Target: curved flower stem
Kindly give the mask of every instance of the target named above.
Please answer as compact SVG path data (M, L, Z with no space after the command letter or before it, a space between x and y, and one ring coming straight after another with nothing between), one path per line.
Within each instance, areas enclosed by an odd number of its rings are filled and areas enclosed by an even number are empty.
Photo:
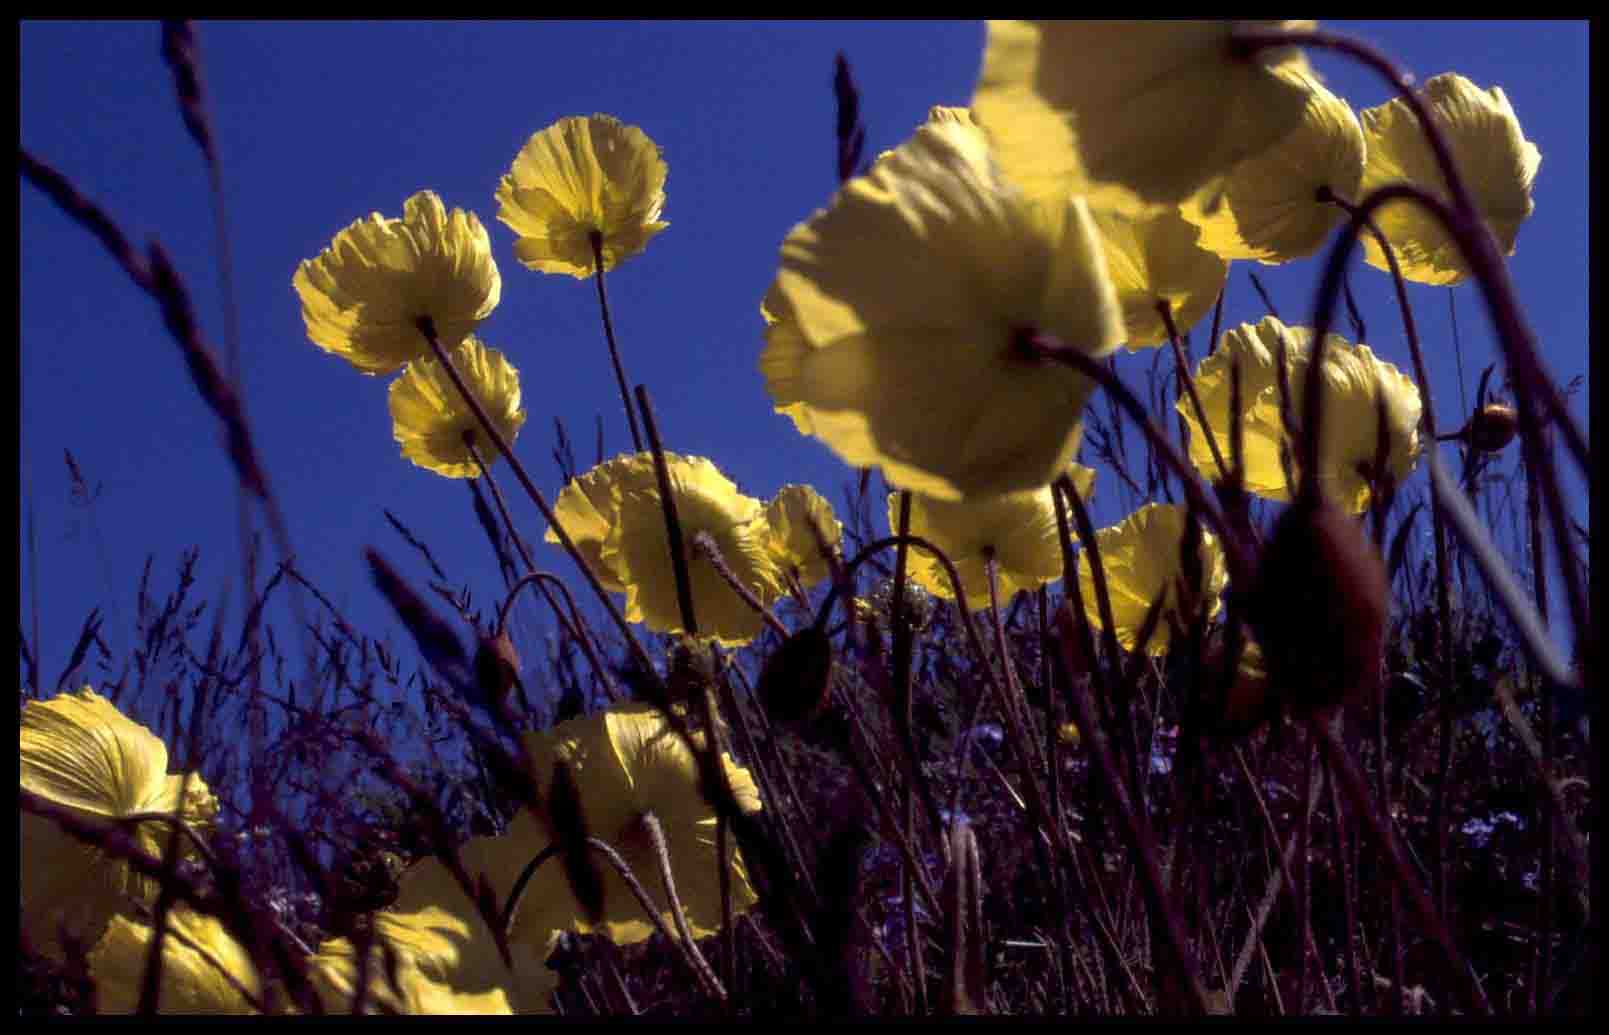
M1452 636L1449 568L1442 486L1433 477L1431 487L1433 543L1437 577L1436 592L1438 619L1437 653L1443 689L1438 732L1440 747L1436 793L1433 809L1435 896L1439 909L1446 915L1446 825L1444 821L1446 786L1452 758L1453 721L1451 689L1455 681ZM1317 200L1331 202L1353 219L1352 233L1366 228L1384 253L1392 277L1408 343L1416 381L1422 398L1420 424L1428 452L1435 450L1438 437L1434 401L1413 312L1407 296L1406 283L1393 247L1373 219L1350 203L1332 194L1328 187L1320 187ZM1384 465L1377 463L1372 478L1385 477ZM1384 440L1377 442L1377 452L1384 456L1388 451ZM1309 385L1315 379L1309 370Z
M1015 344L1031 356L1063 363L1095 381L1107 390L1145 435L1162 460L1180 481L1183 492L1214 531L1218 533L1224 546L1231 579L1244 583L1251 570L1250 559L1234 534L1222 511L1203 490L1201 482L1173 444L1148 416L1145 407L1121 381L1100 362L1042 332L1021 335Z
M644 448L635 411L628 391L626 378L615 337L606 291L602 250L602 233L594 229L589 236L594 259L594 278L596 283L602 320L614 372L626 414L635 452L642 452Z
M528 572L512 586L499 610L494 635L503 633L514 601L520 589L528 583L536 584L567 634L580 645L590 664L611 698L619 700L621 695L608 668L602 663L589 631L586 627L567 588L556 576L538 571L522 538L518 534L503 496L485 461L473 443L474 429L465 429L465 443L480 470L510 537ZM563 594L569 607L568 615L560 607L551 587L555 587Z
M680 614L683 622L683 632L695 638L699 633L692 595L690 574L688 567L685 541L675 502L674 495L663 447L646 388L640 384L636 389L636 396L648 434L655 467L656 480L665 521Z
M554 842L546 847L529 861L522 870L511 889L500 918L499 926L505 938L512 934L512 926L517 915L530 881L539 867L558 854L562 846L559 842Z
M589 836L586 840L587 845L601 854L620 876L637 899L641 908L660 934L670 943L680 948L681 956L688 964L701 985L708 991L724 1001L725 993L697 951L690 937L677 937L666 924L661 914L625 859L611 845L599 838ZM685 925L685 918L676 910L678 921Z
M716 542L708 532L700 531L691 538L694 554L707 560L718 574L748 606L758 614L780 637L787 638L788 629L758 598L748 587L744 585L727 563Z
M1222 479L1227 480L1229 473L1214 433L1208 425L1203 406L1188 368L1188 363L1172 313L1170 302L1158 299L1156 306L1165 324L1176 362L1180 384L1188 398L1197 420L1208 445L1213 459Z
M530 477L527 471L490 419L481 403L470 391L445 348L441 345L430 317L420 317L417 326L460 394L502 456L506 457L522 487L554 532L566 552L570 555L622 634L627 645L644 671L650 673L654 671L649 657L607 590L603 586Z

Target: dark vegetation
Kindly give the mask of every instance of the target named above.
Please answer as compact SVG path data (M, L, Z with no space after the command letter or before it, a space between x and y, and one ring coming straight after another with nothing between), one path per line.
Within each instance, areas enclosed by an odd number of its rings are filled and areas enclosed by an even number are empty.
M899 596L893 548L877 554L854 576L869 619L848 624L841 603L829 623L833 661L829 702L794 722L768 717L754 689L782 640L771 631L694 682L714 685L734 752L760 777L766 807L759 825L737 834L761 876L762 905L703 948L730 992L725 1006L700 992L662 938L622 949L600 937L567 936L553 958L563 1013L694 1017L955 1012L1085 1014L1181 1012L1518 1015L1586 1012L1597 970L1585 843L1595 834L1587 666L1577 660L1570 685L1548 679L1491 586L1487 560L1453 536L1445 569L1430 547L1435 504L1421 478L1366 523L1389 572L1391 600L1378 697L1356 698L1314 720L1292 718L1300 688L1269 686L1267 721L1229 724L1202 702L1203 687L1221 684L1224 627L1185 629L1163 659L1091 651L1057 590L1018 598L1001 617L1022 700L1006 716L988 690L999 662L992 634L980 659L954 607L911 590ZM398 644L353 627L293 559L246 558L250 603L225 624L218 601L198 598L192 553L168 573L149 560L139 586L133 651L113 657L91 612L66 672L38 672L39 644L22 635L22 698L89 683L168 742L176 765L200 771L224 807L211 842L221 873L198 867L169 877L232 899L266 943L305 944L363 928L365 914L389 902L402 864L501 828L522 800L494 756L513 734L608 704L611 686L657 699L664 683L631 667L626 643L586 606L558 621L513 623L521 686L503 728L465 705L466 664L519 572L506 528L483 503L477 521L500 562L501 585L443 570L398 516L382 567L415 596L397 605L415 640ZM24 174L87 224L152 292L228 434L242 486L278 528L271 490L254 462L246 419L189 317L182 284L155 248L143 258L55 172L24 154ZM1585 534L1547 520L1519 444L1488 454L1464 442L1461 487L1544 614L1543 550L1559 540L1585 580ZM1181 490L1129 417L1097 401L1086 434L1096 456L1152 499ZM17 976L23 1012L88 1012L87 975L21 952ZM845 558L877 539L881 497L864 478L844 490ZM1177 381L1162 352L1142 394L1156 423L1168 426ZM846 171L858 163L853 87L844 67L838 84ZM1267 538L1280 507L1252 501L1247 518ZM1082 709L1098 718L1073 745L1055 736ZM1582 614L1550 616L1585 646L1593 631ZM294 601L294 624L260 620L274 600ZM606 670L591 666L576 632L600 644ZM1503 387L1509 398L1536 395L1522 371ZM1382 843L1368 812L1385 819L1402 865ZM674 644L660 637L648 650L667 672ZM1428 924L1409 901L1421 887L1437 920ZM784 604L782 621L799 630L811 617ZM265 949L260 966L296 985ZM810 694L786 683L794 665L767 692ZM188 119L200 102L179 78ZM561 432L559 466L575 467ZM912 754L925 775L907 780Z

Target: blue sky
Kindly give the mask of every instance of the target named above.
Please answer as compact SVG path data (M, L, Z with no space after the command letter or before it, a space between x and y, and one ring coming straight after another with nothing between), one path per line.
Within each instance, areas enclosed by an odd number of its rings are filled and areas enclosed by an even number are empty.
M749 494L767 498L786 482L811 482L836 503L852 472L772 410L756 367L763 333L758 310L787 231L828 200L836 185L831 81L834 53L845 52L861 90L869 153L898 144L935 104L967 104L981 62L981 22L217 23L198 25L206 95L224 171L239 310L244 398L302 568L365 631L396 628L367 577L360 551L374 544L417 579L423 568L382 516L387 507L421 535L456 582L468 582L483 604L502 588L493 557L473 519L466 487L407 464L393 442L383 379L366 377L308 342L290 276L341 228L372 211L399 216L404 198L427 187L486 223L503 279L503 301L479 332L520 367L529 418L516 448L550 500L561 486L551 454L555 418L567 425L583 468L592 462L595 417L604 417L606 456L629 447L590 283L528 271L513 258L513 232L495 219L494 189L528 135L567 115L604 112L641 127L661 146L668 166L666 231L609 277L613 315L630 379L649 386L670 449L710 457ZM165 594L182 549L200 547L197 593L216 600L237 569L235 492L216 423L196 394L155 309L90 238L27 183L20 183L20 608L29 633L36 576L44 679L53 681L89 608L101 606L113 651L130 647L135 585L147 555L154 555L153 585ZM156 23L24 22L20 28L20 146L60 169L139 241L160 239L189 285L207 336L223 353L223 315L206 171L178 116ZM1505 90L1542 157L1534 215L1521 229L1511 274L1558 381L1588 374L1588 29L1586 23L1326 22L1374 42L1423 78L1448 70ZM1448 289L1411 290L1433 374L1440 426L1455 429L1463 417L1448 320ZM1377 352L1405 368L1409 357L1387 277L1359 264L1352 278ZM1467 394L1495 348L1476 287L1454 288ZM1319 269L1315 260L1259 272L1288 323L1308 322ZM1359 110L1387 100L1385 84L1336 57L1312 58L1330 86ZM1230 270L1226 324L1264 315L1241 263ZM101 490L90 511L72 500L63 450ZM1102 487L1094 516L1104 525L1124 516L1122 497ZM513 501L526 538L539 542L544 525L529 502ZM573 575L557 549L543 546L539 565ZM1119 360L1127 373L1150 366L1149 350ZM1574 398L1578 419L1589 418L1585 390ZM30 521L38 567L30 571Z

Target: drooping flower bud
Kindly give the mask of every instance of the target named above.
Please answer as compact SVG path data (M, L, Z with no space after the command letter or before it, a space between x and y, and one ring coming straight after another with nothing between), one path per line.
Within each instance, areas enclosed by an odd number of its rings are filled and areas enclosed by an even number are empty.
M1293 715L1301 719L1337 705L1348 695L1369 699L1380 673L1389 603L1389 588L1383 561L1358 524L1322 496L1302 496L1281 516L1262 555L1248 610L1273 689Z
M521 660L506 629L491 637L481 637L474 658L474 668L476 681L486 707L496 715L507 708L507 695L518 683Z
M1475 451L1492 453L1499 452L1513 440L1518 430L1518 418L1516 410L1512 407L1501 403L1490 403L1476 411L1471 417L1468 427L1468 442Z
M786 722L803 721L816 717L826 708L830 692L833 658L831 645L825 631L813 624L805 627L786 639L767 660L759 678L758 694L769 715L775 720Z

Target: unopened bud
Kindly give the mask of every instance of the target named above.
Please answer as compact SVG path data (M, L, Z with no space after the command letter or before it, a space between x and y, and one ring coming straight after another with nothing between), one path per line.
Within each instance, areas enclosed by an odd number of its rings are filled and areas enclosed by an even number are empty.
M505 628L494 637L481 637L474 659L475 677L485 705L495 715L507 708L506 699L510 690L518 683L521 660Z
M1491 403L1476 411L1469 420L1468 439L1471 447L1476 451L1494 453L1502 450L1513 440L1518 430L1518 418L1516 410L1510 406L1498 403Z
M1260 560L1259 572L1248 610L1272 686L1292 714L1301 719L1339 704L1347 695L1364 695L1376 685L1381 667L1389 602L1389 587L1383 561L1356 521L1323 498L1300 498L1281 515Z
M825 631L812 624L790 635L767 660L759 678L758 695L767 712L775 721L792 722L816 718L826 707L830 691L833 660L831 644Z

